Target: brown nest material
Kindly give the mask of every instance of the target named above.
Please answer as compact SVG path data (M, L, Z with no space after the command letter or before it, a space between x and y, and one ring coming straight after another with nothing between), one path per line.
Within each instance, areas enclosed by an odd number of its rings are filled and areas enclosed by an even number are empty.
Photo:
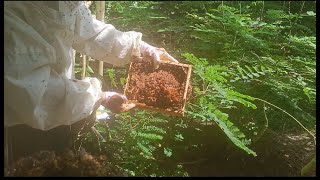
M72 150L68 150L60 154L53 151L41 151L25 157L21 158L13 164L10 168L5 170L5 175L8 176L66 176L124 176L124 175L111 168L107 163L107 157L102 155L100 156L94 156L84 151L74 154Z
M141 58L134 57L130 67L128 81L126 86L125 93L128 99L138 103L144 104L148 107L152 107L156 108L161 109L168 112L174 112L178 114L182 114L184 110L184 106L186 101L190 95L191 91L191 86L188 82L188 74L191 67L190 65L178 64L164 63L160 63L158 70L154 68L153 63L151 59L147 58L139 59ZM184 97L186 89L186 86L188 86L188 96Z

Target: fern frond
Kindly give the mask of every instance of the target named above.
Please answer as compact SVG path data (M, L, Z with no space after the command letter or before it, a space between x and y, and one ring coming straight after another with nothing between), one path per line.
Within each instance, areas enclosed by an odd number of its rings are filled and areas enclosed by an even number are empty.
M137 135L137 137L143 138L151 140L162 140L163 138L163 136L157 134L149 133L138 132Z
M151 117L147 118L146 116L146 119L145 119L147 123L167 123L168 121L162 118L155 117Z
M167 132L161 128L157 127L158 126L143 125L141 129L147 132L156 132L161 134L165 134Z
M238 65L237 64L236 69L234 76L230 81L231 82L235 82L241 80L246 81L250 81L250 80L259 78L263 75L270 74L274 72L275 71L271 68L267 66L267 67L260 65L260 66L258 65L251 67L247 65L244 65L244 68Z
M148 158L152 158L153 157L152 153L149 148L148 148L139 142L138 141L137 145L144 155Z
M224 132L234 144L244 150L249 154L253 154L251 155L256 156L258 155L253 151L247 147L245 142L248 142L244 139L245 137L246 136L242 133L240 131L237 127L230 123L228 125L229 120L228 120L226 115L220 111L219 110L215 110L214 113L209 114L213 117L213 119Z
M253 97L246 95L240 93L232 90L226 90L227 96L228 99L241 103L247 107L251 107L251 108L255 109L257 108L255 104L254 104L249 101L247 100L249 100L253 101L254 99Z

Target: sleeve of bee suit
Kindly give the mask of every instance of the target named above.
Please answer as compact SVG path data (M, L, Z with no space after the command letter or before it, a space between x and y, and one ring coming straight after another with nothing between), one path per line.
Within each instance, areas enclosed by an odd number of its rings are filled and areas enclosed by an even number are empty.
M4 39L5 43L4 50L4 126L12 126L20 124L25 124L31 127L42 130L48 130L61 125L70 125L82 119L86 118L92 113L97 102L101 97L101 83L95 78L87 78L83 80L73 80L66 74L71 65L71 57L73 37L73 30L75 23L75 17L73 11L77 11L80 7L80 3L73 2L52 1L52 4L46 3L51 1L6 1L4 4Z
M115 65L122 65L130 63L131 55L140 55L139 46L141 40L142 34L138 32L131 31L127 32L122 32L116 29L113 25L104 23L93 18L90 11L84 3L80 5L80 6L77 12L73 47L75 50L99 60Z

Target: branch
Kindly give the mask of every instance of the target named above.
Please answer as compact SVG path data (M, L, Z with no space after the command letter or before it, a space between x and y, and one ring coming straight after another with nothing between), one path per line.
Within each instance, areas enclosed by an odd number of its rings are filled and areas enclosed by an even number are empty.
M314 144L316 145L316 139L315 135L308 130L304 125L301 125L303 124L299 121L297 119L287 112L279 107L269 102L262 99L253 97L255 100L259 100L272 106L280 110L292 118L306 131L312 136L314 140Z
M266 114L265 107L265 102L264 105L264 114L266 121L264 128L261 132L258 138L257 136L257 139L255 139L255 143L256 142L260 139L267 129L268 127L269 121Z
M183 162L177 164L183 165L190 164L194 164L201 163L208 160L209 159L205 159L203 158L195 161L187 162Z

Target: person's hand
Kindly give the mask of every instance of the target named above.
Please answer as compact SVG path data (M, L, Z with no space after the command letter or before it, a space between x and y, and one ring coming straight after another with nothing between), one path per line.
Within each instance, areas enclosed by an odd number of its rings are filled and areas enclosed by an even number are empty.
M143 41L141 41L139 47L141 56L145 57L148 56L152 58L154 65L154 67L157 69L159 67L160 61L169 61L177 63L179 63L179 62L165 51L165 49L161 48L159 48L152 46L148 44Z
M126 97L125 96L115 92L103 92L101 105L105 107L114 113L119 113L126 112L130 110L135 107L135 104L131 103L128 103L128 101Z

